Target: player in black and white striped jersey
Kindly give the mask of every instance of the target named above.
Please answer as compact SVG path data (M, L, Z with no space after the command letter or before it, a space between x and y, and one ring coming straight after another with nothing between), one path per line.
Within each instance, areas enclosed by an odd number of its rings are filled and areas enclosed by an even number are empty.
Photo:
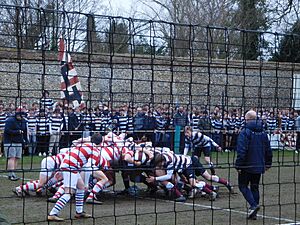
M165 186L169 190L174 193L176 197L175 201L185 201L185 197L181 194L176 186L177 180L176 182L173 180L177 179L177 175L184 177L187 181L189 185L196 189L200 191L204 191L205 193L209 194L211 200L215 200L217 194L213 190L213 186L207 184L203 181L197 180L196 176L203 175L201 176L209 175L207 171L203 168L199 161L195 158L188 156L174 154L172 151L168 151L161 154L155 154L154 164L156 169L155 172L155 176L149 176L146 180L150 183L159 182Z
M46 156L47 154L46 152L48 151L49 143L49 127L50 123L49 118L44 109L41 109L38 116L37 117L37 152L39 155L40 156Z
M42 98L40 100L40 108L42 108L50 110L53 108L54 103L52 99L50 98L49 97L49 91L45 90L43 92Z
M0 104L0 157L2 157L2 150L1 152L2 147L3 135L4 131L5 123L7 116L7 115L4 111L4 105L2 104Z
M28 132L28 145L29 153L30 155L34 155L35 153L37 141L36 140L36 134L37 124L36 113L34 109L35 108L30 108L27 115L26 120L27 120Z
M268 117L266 123L267 121L267 129L268 129L270 133L274 133L272 132L278 127L278 123L277 119L274 114L274 112L270 112L270 115Z
M120 111L120 115L119 115L116 117L117 121L117 128L119 132L124 133L127 131L128 125L128 117L124 110L122 108Z
M200 112L196 107L193 111L193 113L191 114L190 123L191 127L192 125L193 130L199 130L199 129L198 125L201 117Z
M111 113L106 105L105 107L104 105L103 110L101 117L101 132L104 132L111 126L112 122Z
M236 133L236 115L234 114L230 114L226 120L225 129L226 127L226 147L225 152L227 152L233 150L234 150L234 146L236 145L237 134Z
M155 139L154 139L156 147L157 146L162 146L164 143L165 131L167 127L167 122L168 122L162 112L162 108L160 106L154 111L153 115L155 118L156 123L155 128Z
M59 143L61 134L60 133L63 127L63 117L59 109L57 109L59 108L55 109L52 115L49 120L49 131L50 135L49 148L48 155L52 156L51 155L56 153L55 150L59 148Z
M211 149L211 145L215 146L220 152L222 150L221 147L216 144L212 139L207 136L202 134L201 132L193 131L192 127L188 126L186 127L185 128L185 135L186 139L185 140L185 144L184 155L188 155L186 154L190 151L192 151L192 156L198 159L201 155L202 150L203 151L205 160L209 166L210 170L211 170L212 176L207 172L207 174L206 175L200 174L204 177L209 180L214 181L220 183L224 185L228 188L228 190L232 192L233 189L229 182L226 180L217 176L216 175L213 163L212 162L210 157Z
M212 174L214 174L215 173L213 164L211 161L211 150L212 146L216 147L219 152L223 149L209 137L205 135L198 131L193 131L193 127L188 126L186 127L185 128L185 142L184 155L187 155L190 150L194 156L200 157L202 152L203 152L204 156L204 159L206 162L210 167Z
M101 132L101 126L102 120L101 116L102 118L102 113L99 107L97 107L95 108L94 117L94 127L96 132Z

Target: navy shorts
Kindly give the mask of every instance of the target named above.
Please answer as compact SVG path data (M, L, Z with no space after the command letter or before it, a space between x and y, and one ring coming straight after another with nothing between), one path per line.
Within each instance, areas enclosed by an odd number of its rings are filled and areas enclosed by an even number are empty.
M195 148L194 155L199 156L197 157L201 157L201 155L202 151L205 157L209 157L211 153L211 146L206 146L208 147L199 147Z

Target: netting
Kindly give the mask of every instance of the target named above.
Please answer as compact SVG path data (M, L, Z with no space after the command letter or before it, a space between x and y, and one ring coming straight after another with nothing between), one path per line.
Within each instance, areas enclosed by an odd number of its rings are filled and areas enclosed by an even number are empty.
M300 220L298 212L299 202L299 126L298 122L299 96L299 65L294 62L280 62L276 56L284 53L290 55L300 36L258 31L251 31L227 28L134 19L37 8L0 5L0 79L2 84L0 90L0 118L2 151L3 155L9 146L22 151L17 165L6 157L0 158L1 191L0 196L0 222L16 224L46 224L55 204L49 202L60 194L59 177L52 178L39 188L39 172L53 173L53 168L42 170L42 159L52 160L46 156L56 156L62 148L74 147L73 140L99 133L104 136L113 133L120 136L107 146L116 145L111 154L120 153L122 162L110 167L109 172L115 172L115 178L109 173L105 176L111 181L109 186L101 174L93 173L94 178L99 175L98 180L90 179L90 191L85 195L88 199L96 182L99 194L92 196L93 202L84 201L84 209L92 217L80 220L74 220L75 212L80 206L77 200L81 198L81 191L77 192L76 197L63 195L66 202L71 199L60 212L66 223L112 224L250 224L247 202L239 191L237 173L235 167L237 138L243 126L245 112L252 108L263 122L273 150L273 167L263 175L260 184L260 210L257 215L257 224L298 224ZM164 170L138 164L150 159L152 154L147 151L168 149L186 163L192 160L195 168L194 156L198 151L195 147L186 159L182 156L186 143L184 129L187 125L211 138L216 145L209 151L210 164L203 150L200 160L207 171L219 175L211 182L204 178L197 178L197 184L193 186L184 178L172 180L166 185L158 182L149 184L150 177L164 175ZM21 146L3 141L3 135L8 119L19 113L27 120L21 137L29 140ZM290 44L289 50L282 50L282 39L287 39ZM143 148L143 154L135 154L138 148ZM96 205L96 197L104 203ZM204 179L209 190L202 187ZM134 145L134 151L127 150ZM107 167L102 165L102 172ZM125 155L130 156L127 162Z

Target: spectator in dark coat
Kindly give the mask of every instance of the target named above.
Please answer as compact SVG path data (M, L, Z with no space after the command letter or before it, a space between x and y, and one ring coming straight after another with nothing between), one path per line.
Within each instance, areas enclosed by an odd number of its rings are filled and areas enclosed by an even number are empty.
M14 172L15 168L16 170L18 160L22 157L24 144L26 146L28 142L27 137L27 123L24 117L27 114L21 111L23 110L19 108L16 111L15 115L8 118L5 123L4 136L4 152L7 159L7 169L9 173L8 175L8 179L15 181L19 179Z
M133 116L134 133L135 139L141 139L141 138L144 134L144 132L142 132L144 129L144 125L146 117L144 112L141 107L139 107L136 109L136 113L134 117Z
M182 154L183 152L184 146L185 144L184 139L185 141L184 128L184 127L189 125L188 114L187 114L182 106L180 106L175 114L173 119L173 123L174 127L179 126L180 128L180 148L179 150Z
M201 115L198 123L198 128L201 132L202 133L207 136L211 137L211 121L209 117L208 113L205 109L202 114L202 117Z
M245 114L246 123L245 127L240 133L238 138L237 147L237 157L235 165L238 172L238 181L239 189L250 206L250 207L247 219L256 219L256 212L260 209L259 204L259 184L261 176L265 171L271 167L272 163L272 152L268 138L267 134L264 132L262 122L256 118L256 111L250 110ZM249 183L250 185L250 190L249 187Z

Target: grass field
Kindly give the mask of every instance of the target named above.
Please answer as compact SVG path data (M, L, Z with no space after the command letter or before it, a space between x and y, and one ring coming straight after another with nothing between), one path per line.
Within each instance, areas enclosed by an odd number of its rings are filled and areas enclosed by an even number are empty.
M299 155L291 151L275 151L273 159L273 167L263 176L260 187L261 195L261 208L256 221L246 221L246 203L242 196L239 192L237 186L237 174L233 166L235 155L234 153L213 153L213 160L217 166L217 172L220 176L230 180L235 187L236 194L229 194L225 187L220 187L219 196L213 203L207 199L199 196L192 200L188 200L184 203L176 203L159 194L154 197L150 197L143 191L136 197L115 195L112 191L124 189L120 176L118 174L116 187L107 192L103 193L103 198L104 204L95 206L85 205L85 211L93 214L93 218L77 221L72 219L76 208L74 202L66 207L62 213L62 217L70 218L61 224L111 224L130 225L135 224L146 225L157 224L162 225L185 224L219 225L232 224L240 225L247 224L300 224L300 214L298 213L300 205L300 174ZM24 198L18 198L10 191L22 181L13 182L8 180L6 176L5 166L6 162L5 158L0 158L0 184L1 188L0 197L0 215L10 223L15 224L49 224L46 221L47 214L54 204L46 202L46 197L28 196ZM24 157L22 169L17 175L26 179L36 179L38 176L38 169L40 165L41 158L37 157ZM142 189L146 188L142 184L137 184Z

